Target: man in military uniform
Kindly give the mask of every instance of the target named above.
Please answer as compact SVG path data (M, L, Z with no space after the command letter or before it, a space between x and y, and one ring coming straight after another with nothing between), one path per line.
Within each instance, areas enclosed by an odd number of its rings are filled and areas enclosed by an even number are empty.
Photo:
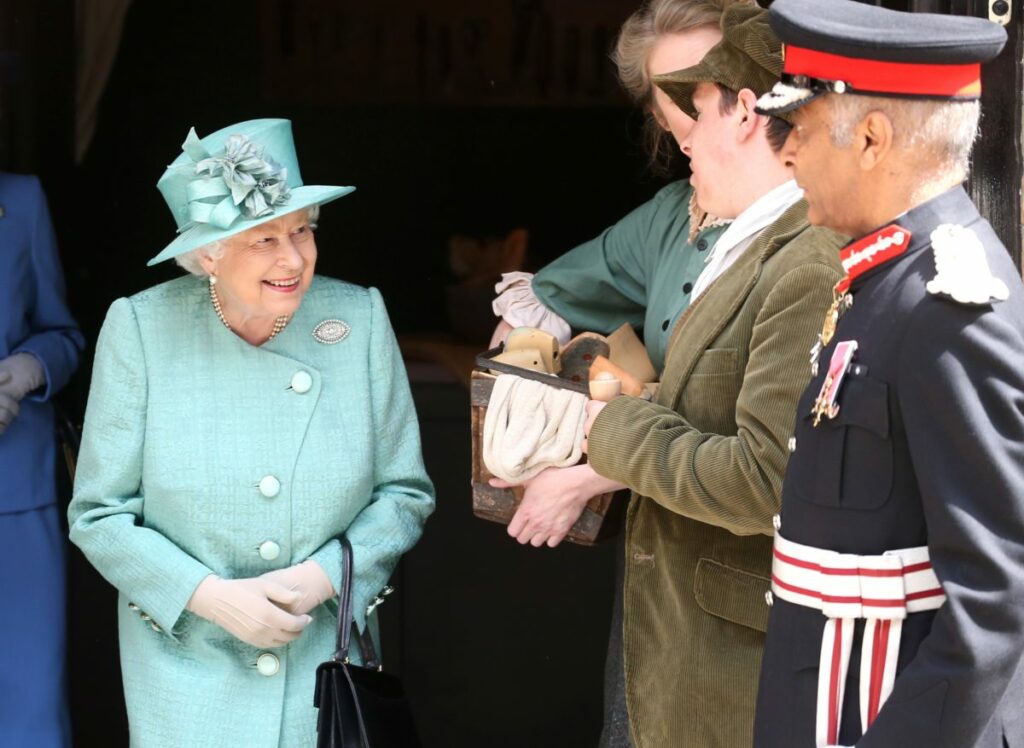
M769 22L787 47L782 81L757 103L763 113L792 112L795 128L782 152L805 191L811 221L857 238L840 253L847 276L838 283L810 361L813 379L800 401L774 546L772 607L761 675L754 743L757 748L832 746L915 748L1024 745L1024 365L1024 286L1006 250L962 188L979 116L980 64L997 56L1006 38L1001 28L981 19L902 13L844 0L775 0Z

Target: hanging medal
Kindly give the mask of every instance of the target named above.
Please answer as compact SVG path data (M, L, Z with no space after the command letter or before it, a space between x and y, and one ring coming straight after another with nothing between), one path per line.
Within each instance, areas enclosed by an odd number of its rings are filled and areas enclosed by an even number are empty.
M818 359L823 348L829 344L834 337L840 317L846 311L853 306L853 296L847 292L849 285L849 278L844 278L833 288L833 302L826 313L821 331L814 346L811 350L811 368L812 376L818 376Z
M834 286L832 303L826 312L821 331L810 352L811 370L812 376L818 376L818 360L823 349L828 346L835 335L840 317L853 305L853 296L849 292L852 282L862 274L905 252L909 246L912 233L896 224L890 225L850 244L841 251L840 256L843 267L847 274Z
M850 368L858 347L858 343L852 340L839 342L834 349L829 365L827 373L810 414L814 416L813 426L817 428L823 416L833 420L838 415L840 408L838 397L841 387Z

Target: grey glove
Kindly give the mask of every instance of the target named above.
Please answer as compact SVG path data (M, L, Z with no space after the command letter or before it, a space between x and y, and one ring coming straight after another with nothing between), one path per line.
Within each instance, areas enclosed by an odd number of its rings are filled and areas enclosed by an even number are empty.
M34 355L27 353L17 353L0 360L0 393L6 394L19 401L30 392L44 385L46 381L44 369L39 361ZM6 379L4 373L9 375Z
M6 393L6 387L10 384L11 376L9 372L0 372L0 434L2 434L18 414L19 410L18 400Z

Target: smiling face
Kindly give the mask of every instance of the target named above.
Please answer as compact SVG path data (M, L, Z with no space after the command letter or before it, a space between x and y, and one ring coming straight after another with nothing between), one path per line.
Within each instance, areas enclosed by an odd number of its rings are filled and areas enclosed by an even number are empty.
M792 166L797 183L803 189L808 205L808 219L811 224L829 227L842 233L854 235L861 221L857 215L858 200L851 200L851 195L856 195L860 171L857 167L856 150L853 146L842 148L834 143L831 136L832 121L826 98L820 98L793 111L794 126L780 154L785 163Z
M721 31L717 27L705 26L678 33L660 35L651 50L647 63L647 71L649 76L663 75L696 65L712 47L722 39ZM653 86L653 113L661 127L671 132L678 145L684 141L695 122L677 106L666 93L657 86Z
M317 254L317 248L306 209L301 209L224 239L222 256L215 259L205 255L200 260L204 270L217 280L217 293L227 316L242 320L254 318L288 316L294 315L312 281Z

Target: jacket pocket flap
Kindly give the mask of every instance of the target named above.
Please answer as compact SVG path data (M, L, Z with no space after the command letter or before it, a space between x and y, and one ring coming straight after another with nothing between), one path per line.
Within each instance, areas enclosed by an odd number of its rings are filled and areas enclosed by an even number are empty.
M770 579L729 567L707 558L700 558L695 575L694 592L697 603L706 612L717 617L763 632L767 629L769 609L766 599L766 593L770 588Z
M698 359L689 377L734 374L738 369L738 357L736 348L713 348L705 351Z
M889 437L890 429L888 393L888 386L885 382L861 376L850 376L843 386L843 392L839 395L840 411L834 423L838 425L855 426L862 428L884 439Z

